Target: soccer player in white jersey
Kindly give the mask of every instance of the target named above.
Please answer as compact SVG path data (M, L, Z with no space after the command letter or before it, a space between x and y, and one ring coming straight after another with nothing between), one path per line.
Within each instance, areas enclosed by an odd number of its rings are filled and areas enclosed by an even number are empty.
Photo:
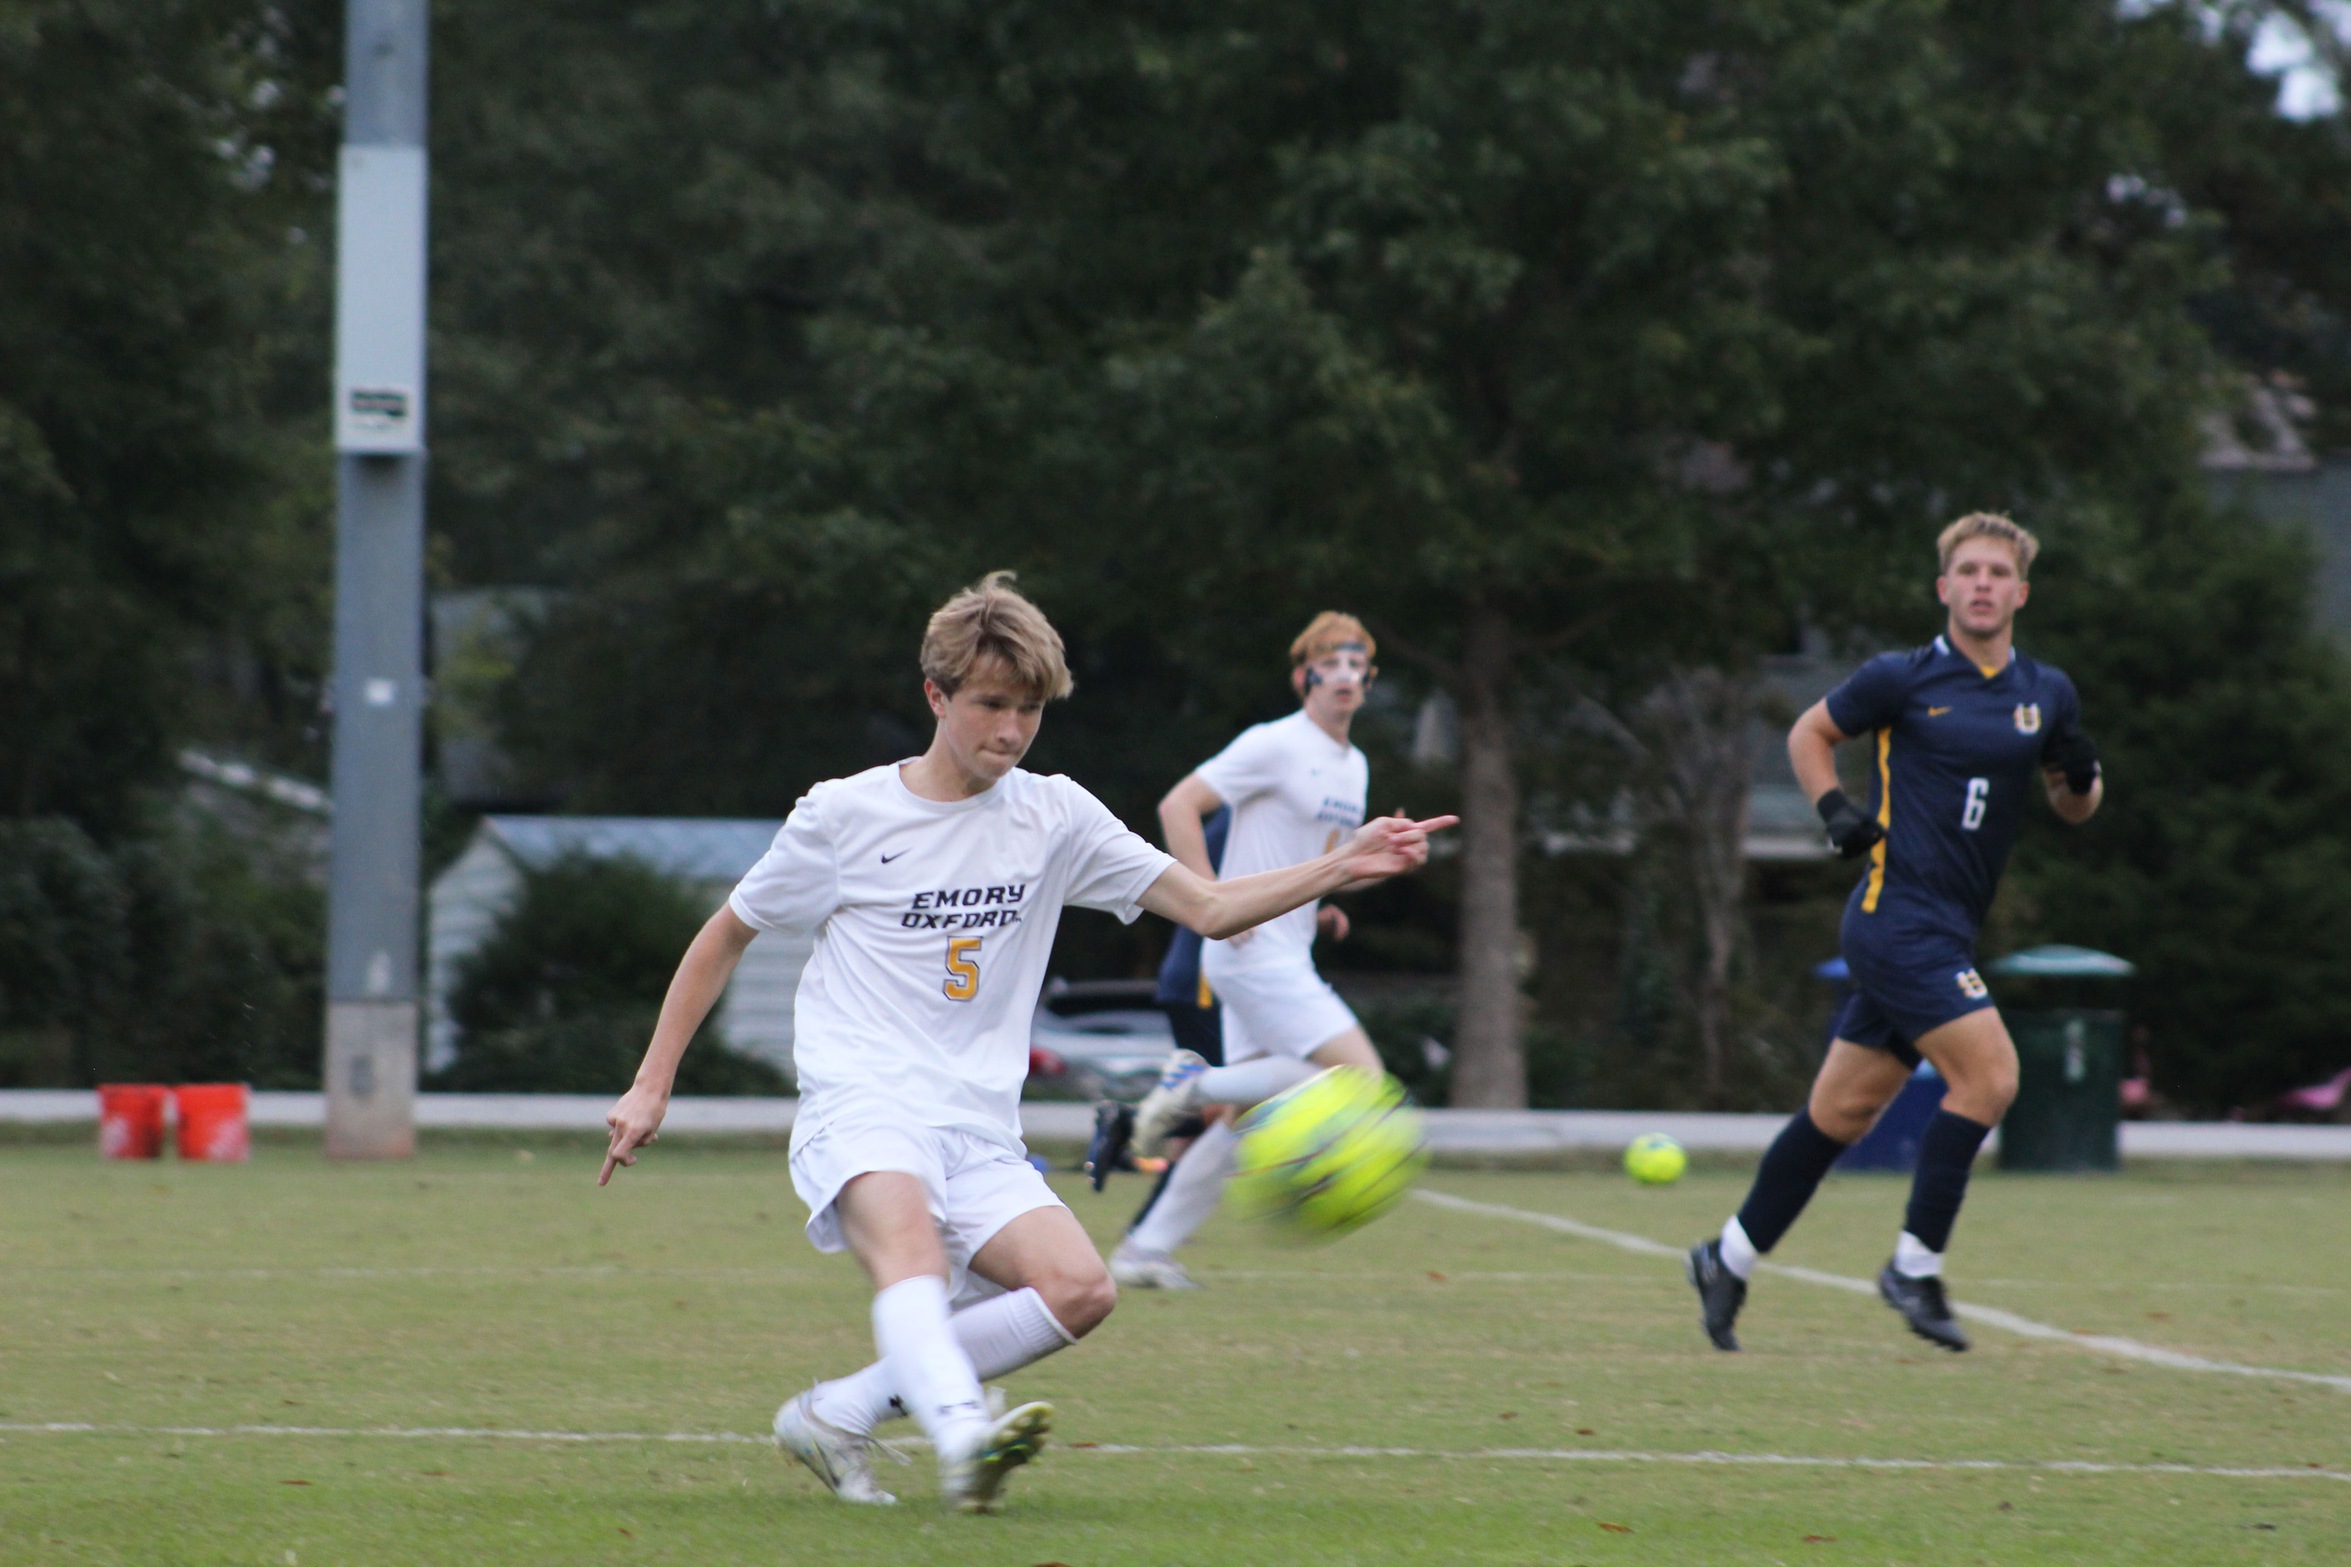
M1001 572L954 597L930 619L920 657L936 733L922 757L815 785L680 962L634 1085L614 1106L601 1184L657 1137L681 1056L750 942L762 931L814 931L815 945L794 1003L801 1100L788 1161L795 1188L812 1212L806 1232L820 1251L852 1250L871 1278L877 1363L789 1400L775 1417L776 1440L847 1501L891 1502L871 1474L871 1430L891 1414L912 1414L937 1449L944 1500L965 1511L991 1511L1008 1472L1033 1457L1051 1420L1043 1402L992 1414L981 1384L1075 1343L1111 1311L1116 1290L1081 1227L1026 1159L1017 1115L1032 1018L1062 907L1105 909L1130 922L1144 908L1210 936L1226 939L1339 888L1408 871L1426 861L1426 834L1454 819L1372 821L1304 865L1220 882L1198 876L1126 828L1076 782L1020 770L1047 701L1071 690L1060 637Z
M1214 1066L1193 1050L1176 1049L1159 1083L1134 1112L1133 1147L1155 1155L1175 1129L1211 1107L1226 1107L1184 1152L1158 1199L1110 1256L1115 1281L1136 1287L1197 1288L1173 1254L1214 1210L1233 1164L1237 1140L1228 1111L1262 1102L1326 1068L1344 1065L1379 1074L1380 1058L1352 1012L1314 967L1311 950L1319 911L1310 903L1233 937L1204 943L1201 976L1223 1006L1224 1065ZM1252 726L1174 787L1158 807L1168 846L1180 863L1202 877L1213 877L1202 830L1202 819L1229 805L1234 813L1221 869L1227 876L1244 877L1311 863L1342 845L1365 819L1369 765L1348 734L1375 672L1375 641L1355 616L1325 611L1290 646L1291 678L1301 709L1284 719ZM1344 935L1343 917L1328 909L1319 913Z

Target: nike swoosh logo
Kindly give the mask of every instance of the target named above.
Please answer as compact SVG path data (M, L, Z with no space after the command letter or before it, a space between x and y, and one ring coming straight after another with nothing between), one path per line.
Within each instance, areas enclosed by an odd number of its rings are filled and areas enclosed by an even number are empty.
M885 865L889 864L895 859L901 857L910 851L902 850L894 854L884 855L880 856L880 862Z
M1939 707L1930 706L1927 710L1927 716L1931 717L1940 716L1952 710L1947 706Z

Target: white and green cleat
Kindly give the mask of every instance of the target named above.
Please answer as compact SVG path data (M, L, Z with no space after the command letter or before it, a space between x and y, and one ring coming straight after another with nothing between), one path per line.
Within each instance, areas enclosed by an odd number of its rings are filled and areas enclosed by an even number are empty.
M1173 1290L1197 1290L1204 1288L1173 1255L1136 1246L1129 1240L1122 1240L1109 1257L1107 1267L1115 1283L1126 1288Z
M1206 1058L1188 1049L1178 1048L1170 1054L1159 1081L1135 1108L1130 1147L1136 1156L1159 1157L1177 1127L1200 1110L1200 1075L1210 1069Z
M891 1505L898 1499L878 1485L872 1469L871 1455L877 1448L901 1464L912 1462L896 1449L872 1437L844 1430L816 1416L810 1407L813 1391L800 1394L780 1407L772 1425L777 1448L797 1459L843 1501L864 1505Z
M997 1511L1003 1486L1013 1470L1031 1461L1042 1450L1054 1410L1048 1402L1029 1402L993 1418L974 1444L963 1456L941 1458L942 1499L951 1510L982 1514Z

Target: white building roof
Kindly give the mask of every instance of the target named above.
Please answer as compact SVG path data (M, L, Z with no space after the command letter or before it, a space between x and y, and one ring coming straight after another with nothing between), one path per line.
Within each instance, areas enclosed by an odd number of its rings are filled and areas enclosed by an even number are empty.
M672 818L491 815L480 824L521 866L540 871L570 853L594 858L634 857L667 876L699 882L737 882L769 847L783 822L770 819Z

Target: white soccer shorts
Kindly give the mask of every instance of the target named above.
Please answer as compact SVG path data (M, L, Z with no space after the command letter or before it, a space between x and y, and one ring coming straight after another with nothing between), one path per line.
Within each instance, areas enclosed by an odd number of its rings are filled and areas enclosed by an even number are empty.
M1065 1206L1025 1157L991 1141L966 1132L862 1119L823 1125L792 1149L789 1165L795 1190L812 1212L805 1233L819 1252L834 1253L847 1249L834 1206L842 1187L859 1175L883 1171L908 1173L921 1180L950 1265L949 1294L956 1309L1001 1292L999 1287L969 1272L970 1259L1012 1220L1040 1208Z
M1211 990L1222 1005L1223 1052L1227 1066L1269 1055L1303 1059L1322 1045L1359 1027L1356 1017L1335 991L1310 965L1284 963L1258 966L1218 964L1206 971Z

